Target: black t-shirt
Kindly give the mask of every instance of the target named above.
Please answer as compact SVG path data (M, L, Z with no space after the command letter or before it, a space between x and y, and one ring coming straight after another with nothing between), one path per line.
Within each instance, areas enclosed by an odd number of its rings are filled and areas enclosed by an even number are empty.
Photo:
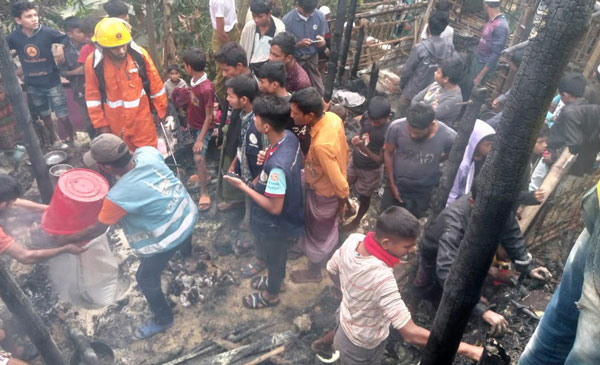
M373 127L365 114L360 121L361 128L359 136L363 139L366 147L375 154L380 154L383 148L385 137L389 124L387 123L378 127ZM362 153L358 148L354 148L352 158L353 163L357 168L370 170L379 168L381 165Z
M415 199L427 196L438 183L440 176L440 157L444 154L448 154L457 133L443 123L438 121L438 130L434 136L423 141L414 141L409 135L405 118L393 122L388 129L386 136L385 143L396 147L393 166L394 172L394 180L401 196Z
M25 78L25 83L28 85L44 87L53 87L60 84L60 75L52 53L52 44L57 43L63 43L67 36L51 28L42 25L29 38L20 28L10 33L7 38L9 48L17 51L23 70Z

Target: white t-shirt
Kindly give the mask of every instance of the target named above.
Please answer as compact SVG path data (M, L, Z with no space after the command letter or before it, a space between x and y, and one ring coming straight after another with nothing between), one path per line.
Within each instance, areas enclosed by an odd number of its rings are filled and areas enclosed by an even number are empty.
M210 0L209 5L212 26L216 31L216 17L224 17L224 28L225 32L231 31L237 22L236 8L235 4L235 0Z

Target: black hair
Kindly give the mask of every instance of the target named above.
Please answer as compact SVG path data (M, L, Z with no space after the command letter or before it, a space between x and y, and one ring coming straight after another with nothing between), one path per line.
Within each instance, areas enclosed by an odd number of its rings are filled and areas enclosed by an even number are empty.
M491 8L500 8L501 5L500 2L485 2L486 5Z
M462 80L464 73L465 68L462 59L459 57L452 57L442 61L440 65L441 70L444 77L448 77L450 83L454 85L458 84Z
M423 102L419 102L414 104L410 106L407 112L406 119L409 125L414 128L420 130L426 129L431 125L435 117L435 114L432 106Z
M297 41L295 35L287 30L276 35L270 42L270 46L278 46L285 55L293 55L296 49L296 45Z
M22 189L18 181L13 177L9 175L4 174L0 174L0 203L10 202L18 198L22 195Z
M266 79L270 82L277 82L281 87L285 87L286 83L287 74L285 66L282 62L277 61L275 62L267 62L262 65L259 70L258 75L258 79Z
M247 97L251 103L259 93L258 86L255 79L249 75L239 75L231 79L226 82L225 86L232 89L234 94L239 98Z
M390 116L391 108L390 104L387 98L383 96L375 96L369 101L367 110L368 116L372 119L380 119L385 118Z
M253 103L253 109L254 113L267 123L276 131L280 132L284 130L289 121L290 115L290 107L288 102L284 99L275 95L266 94L257 97Z
M18 1L11 4L11 14L16 18L21 18L23 12L34 9L36 9L36 7L34 3L27 1Z
M335 114L340 117L343 123L345 121L347 117L347 111L345 107L343 105L339 104L331 104L328 111Z
M314 87L309 87L295 92L292 96L289 102L295 104L302 113L306 114L313 113L316 118L321 118L324 114L322 100L320 95Z
M561 78L559 84L558 89L560 93L564 92L569 94L574 97L582 97L584 94L586 85L586 81L584 77L581 73L573 72L568 72Z
M78 17L74 16L70 16L70 17L65 18L63 22L63 28L65 32L70 32L74 30L74 29L78 29L82 31L82 33L84 28L83 25L83 21Z
M84 20L83 19L81 31L87 35L93 35L95 31L95 28L97 24L102 18L97 16L87 16Z
M435 5L435 10L439 11L443 11L448 12L451 10L451 5L449 1L445 0L439 0L441 1L437 1Z
M123 16L129 13L129 9L127 5L123 2L120 0L110 0L104 4L103 5L103 9L105 10L109 17L118 17Z
M222 46L220 50L214 55L216 62L224 64L235 68L238 64L242 64L246 68L248 65L247 60L247 56L245 50L241 46L241 45L235 42L228 42Z
M429 33L433 36L439 36L445 29L448 24L448 13L443 11L434 11L432 15L430 16L428 24Z
M380 214L376 222L375 231L377 237L381 239L387 236L390 236L407 239L416 239L419 234L420 227L418 219L407 210L404 208L397 206L393 206L388 208Z
M257 15L260 14L267 14L272 11L272 4L270 0L250 0L249 8L252 13Z
M120 157L116 160L111 162L103 163L102 164L111 166L115 168L122 168L126 166L131 160L133 156L132 156L131 152L128 151L126 154Z
M204 71L206 64L206 58L204 53L201 49L197 48L192 48L185 51L182 56L182 61L186 64L190 66L194 71L199 72Z
M297 0L297 5L301 7L306 13L311 13L316 9L318 2L318 0Z
M180 73L181 75L182 71L179 65L175 64L171 64L173 65L169 65L167 69L167 73L170 73L172 71L176 71Z
M540 129L539 133L537 138L546 138L549 136L550 132L550 128L547 123L544 123Z

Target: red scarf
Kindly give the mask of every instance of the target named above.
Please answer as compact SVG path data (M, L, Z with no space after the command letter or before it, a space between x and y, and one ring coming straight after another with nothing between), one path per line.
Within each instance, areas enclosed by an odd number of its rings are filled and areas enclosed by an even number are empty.
M385 263L387 266L392 267L399 263L399 259L389 253L379 245L374 238L374 232L372 231L367 233L367 234L363 241L364 246L368 253L376 257Z

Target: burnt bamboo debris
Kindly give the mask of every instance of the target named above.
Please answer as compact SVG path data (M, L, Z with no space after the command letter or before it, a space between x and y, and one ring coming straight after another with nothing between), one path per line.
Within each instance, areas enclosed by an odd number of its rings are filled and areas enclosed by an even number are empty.
M350 0L350 5L348 10L348 14L346 18L346 26L344 35L339 64L338 71L336 79L338 84L342 82L342 79L345 71L347 60L352 34L357 4L358 0Z
M358 72L360 65L360 60L362 52L365 37L366 27L366 22L361 21L360 24L359 33L357 39L356 48L353 60L353 65L350 74L350 79L354 79L358 77Z
M29 338L36 348L46 364L59 365L67 365L66 361L47 328L40 317L35 311L28 297L22 290L4 263L0 261L0 297L8 309L18 320L22 324Z
M12 106L17 125L23 136L25 146L31 162L34 174L42 200L46 204L50 202L53 193L53 189L48 172L48 167L46 164L38 138L33 127L30 114L17 76L15 67L7 45L4 30L0 26L0 70L4 83L4 88Z
M332 47L330 53L327 66L327 70L324 94L323 99L324 97L325 102L329 102L332 97L335 79L337 72L338 62L343 28L346 16L346 0L339 0L337 8L335 23L333 35L331 43Z
M559 77L566 68L570 56L589 23L594 0L575 0L567 2L556 0L547 3L537 9L539 20L532 31L530 43L526 51L502 116L501 127L497 134L497 139L479 176L479 191L465 236L460 245L458 255L452 266L422 359L422 364L451 364L474 306L480 298L481 288L498 245L498 239L503 225L498 223L507 219L513 208L516 197L534 142L558 83ZM555 62L548 63L549 58Z
M367 100L371 100L371 99L375 94L379 76L379 67L377 63L375 62L372 67L370 75L369 83L368 87Z

